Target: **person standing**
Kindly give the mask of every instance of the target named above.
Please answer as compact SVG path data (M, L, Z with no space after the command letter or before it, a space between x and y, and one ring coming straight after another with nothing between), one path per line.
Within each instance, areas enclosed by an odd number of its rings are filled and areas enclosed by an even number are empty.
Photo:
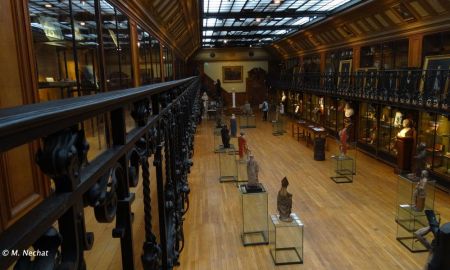
M263 121L267 121L268 116L269 106L268 102L265 99L262 104L263 117Z

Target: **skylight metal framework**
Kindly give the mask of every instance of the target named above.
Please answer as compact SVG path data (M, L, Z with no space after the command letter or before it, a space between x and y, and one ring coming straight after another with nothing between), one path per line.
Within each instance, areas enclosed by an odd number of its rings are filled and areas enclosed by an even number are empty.
M364 0L203 0L202 11L202 43L203 47L239 46L264 46L295 32L355 4Z

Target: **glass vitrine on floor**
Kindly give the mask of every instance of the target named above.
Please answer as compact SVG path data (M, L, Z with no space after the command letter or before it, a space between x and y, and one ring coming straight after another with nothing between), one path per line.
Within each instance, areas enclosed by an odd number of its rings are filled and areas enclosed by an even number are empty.
M239 118L239 125L241 129L244 128L256 128L256 124L255 115L240 115Z
M352 143L347 145L346 153L345 154L342 152L332 156L331 157L332 164L330 168L331 169L330 174L330 178L337 183L349 183L353 182L353 177L356 173L356 164L357 152L356 143Z
M245 155L242 159L238 159L236 160L237 166L237 185L239 185L239 183L246 182L248 181L247 168L247 155Z
M269 242L270 248L270 253L275 264L275 265L292 264L299 264L303 263L303 242L304 226L301 220L295 213L290 213L291 221L289 222L279 220L279 215L271 215L270 230L270 238Z
M245 184L238 185L241 199L242 221L242 227L241 238L244 246L252 245L269 244L268 211L268 195L262 183L258 183L262 191L257 192L253 192L247 189Z
M399 175L397 182L397 202L396 206L397 210L396 221L401 223L404 220L410 220L414 212L423 212L426 210L434 210L435 192L435 180L429 179L426 184L424 192L421 197L417 195L416 188L419 182L413 180L407 175Z
M221 128L215 128L213 133L214 139L214 152L217 153L224 149L223 148L221 136Z
M285 132L286 134L285 123L285 118L283 117L279 117L278 121L272 121L272 134L275 136L279 136L284 134Z
M228 182L233 181L231 182L237 181L237 167L235 149L233 148L226 148L219 152L219 162L220 172L219 181L222 182Z

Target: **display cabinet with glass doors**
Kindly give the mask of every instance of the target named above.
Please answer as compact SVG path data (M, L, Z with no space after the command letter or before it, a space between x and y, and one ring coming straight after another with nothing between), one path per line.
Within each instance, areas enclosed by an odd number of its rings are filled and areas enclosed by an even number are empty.
M381 106L380 111L379 117L380 119L379 123L379 127L378 155L383 159L391 163L395 163L397 156L398 152L396 147L397 135L402 128L402 123L404 119L409 119L412 123L412 128L417 129L417 111L408 110L389 106Z
M375 154L378 140L378 105L370 103L360 103L359 112L358 140L358 144L365 150Z
M324 118L325 118L324 122L324 126L328 129L333 133L337 134L336 128L337 122L337 101L335 98L329 97L325 97L324 100L325 104L324 111Z

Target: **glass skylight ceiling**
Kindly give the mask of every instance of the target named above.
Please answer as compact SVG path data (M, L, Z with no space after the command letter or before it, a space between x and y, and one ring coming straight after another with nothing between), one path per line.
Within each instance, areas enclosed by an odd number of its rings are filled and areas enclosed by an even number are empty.
M203 47L232 46L264 46L295 32L334 13L335 13L364 0L203 0L202 19L203 17L202 40Z

